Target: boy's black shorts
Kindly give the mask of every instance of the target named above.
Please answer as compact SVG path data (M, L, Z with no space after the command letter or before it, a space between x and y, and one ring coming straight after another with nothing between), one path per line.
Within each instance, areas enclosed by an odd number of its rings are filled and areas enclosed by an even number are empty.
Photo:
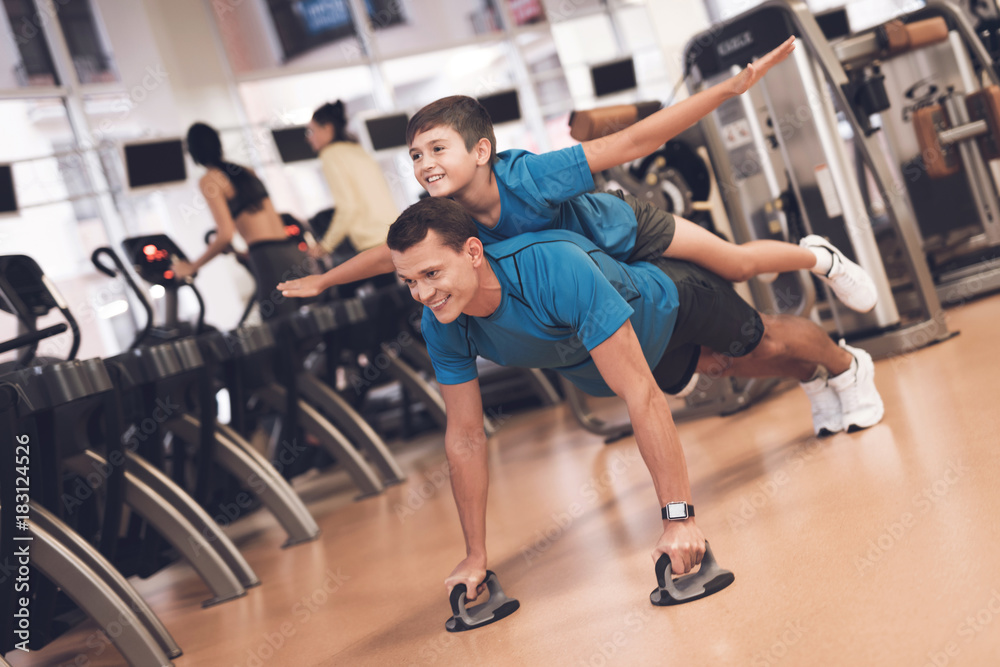
M704 346L730 357L741 357L753 351L763 336L764 326L759 313L739 296L729 282L709 271L689 262L659 257L650 262L662 270L677 286L679 297L678 317L667 348L653 372L658 385L665 393L676 394L686 387L695 372L699 360L700 348Z
M620 190L611 191L607 192L623 199L634 211L637 223L637 235L635 247L625 263L631 263L639 261L651 261L661 257L673 239L675 231L675 220L673 214L635 197Z

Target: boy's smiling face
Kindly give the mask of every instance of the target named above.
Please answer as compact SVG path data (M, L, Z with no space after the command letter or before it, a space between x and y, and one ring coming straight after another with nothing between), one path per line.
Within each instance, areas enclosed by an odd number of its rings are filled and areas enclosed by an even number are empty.
M472 182L478 166L488 164L490 152L488 140L483 139L469 152L461 135L451 127L439 125L415 134L410 146L410 155L413 162L414 176L420 184L431 196L438 197L444 196L451 197L459 193ZM482 158L482 144L486 145L486 160Z

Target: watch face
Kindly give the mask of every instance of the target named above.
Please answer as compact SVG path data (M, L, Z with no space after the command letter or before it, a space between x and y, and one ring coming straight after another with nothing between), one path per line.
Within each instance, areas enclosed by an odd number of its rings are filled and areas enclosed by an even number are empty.
M668 503L667 507L668 519L683 519L687 518L687 508L686 503L676 502L678 503Z

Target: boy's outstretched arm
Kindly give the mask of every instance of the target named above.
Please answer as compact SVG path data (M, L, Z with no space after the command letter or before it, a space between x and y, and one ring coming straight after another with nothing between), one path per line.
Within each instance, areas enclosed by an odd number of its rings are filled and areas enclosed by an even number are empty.
M298 279L279 283L277 287L285 297L310 297L315 296L334 286L349 283L387 273L395 272L395 268L391 260L391 253L385 243L366 250L321 275L313 275Z
M582 146L591 172L596 173L632 161L650 154L661 147L664 143L690 127L730 98L742 94L763 77L770 68L786 59L795 48L794 35L763 57L748 65L743 71L727 80L663 109L628 127L604 137L584 142Z

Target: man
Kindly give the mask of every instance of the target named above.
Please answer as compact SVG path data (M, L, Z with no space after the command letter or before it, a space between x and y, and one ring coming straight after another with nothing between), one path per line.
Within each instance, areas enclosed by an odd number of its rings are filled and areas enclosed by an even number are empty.
M663 391L678 393L698 370L716 375L792 376L804 383L815 379L825 368L844 423L860 428L879 422L884 408L874 384L872 360L864 351L833 343L822 329L805 318L761 315L739 298L728 282L693 264L667 259L626 264L613 259L581 235L559 230L530 233L484 247L471 217L461 206L445 198L427 198L408 208L390 228L387 241L397 273L425 309L421 326L447 408L446 451L451 469L452 485L468 553L445 581L449 589L464 582L473 600L486 571L485 518L488 478L481 399L474 361L479 355L503 365L554 368L587 393L598 395L616 394L625 400L641 455L652 477L664 527L652 554L654 560L666 552L675 574L683 574L701 562L706 538L695 524L685 460Z

